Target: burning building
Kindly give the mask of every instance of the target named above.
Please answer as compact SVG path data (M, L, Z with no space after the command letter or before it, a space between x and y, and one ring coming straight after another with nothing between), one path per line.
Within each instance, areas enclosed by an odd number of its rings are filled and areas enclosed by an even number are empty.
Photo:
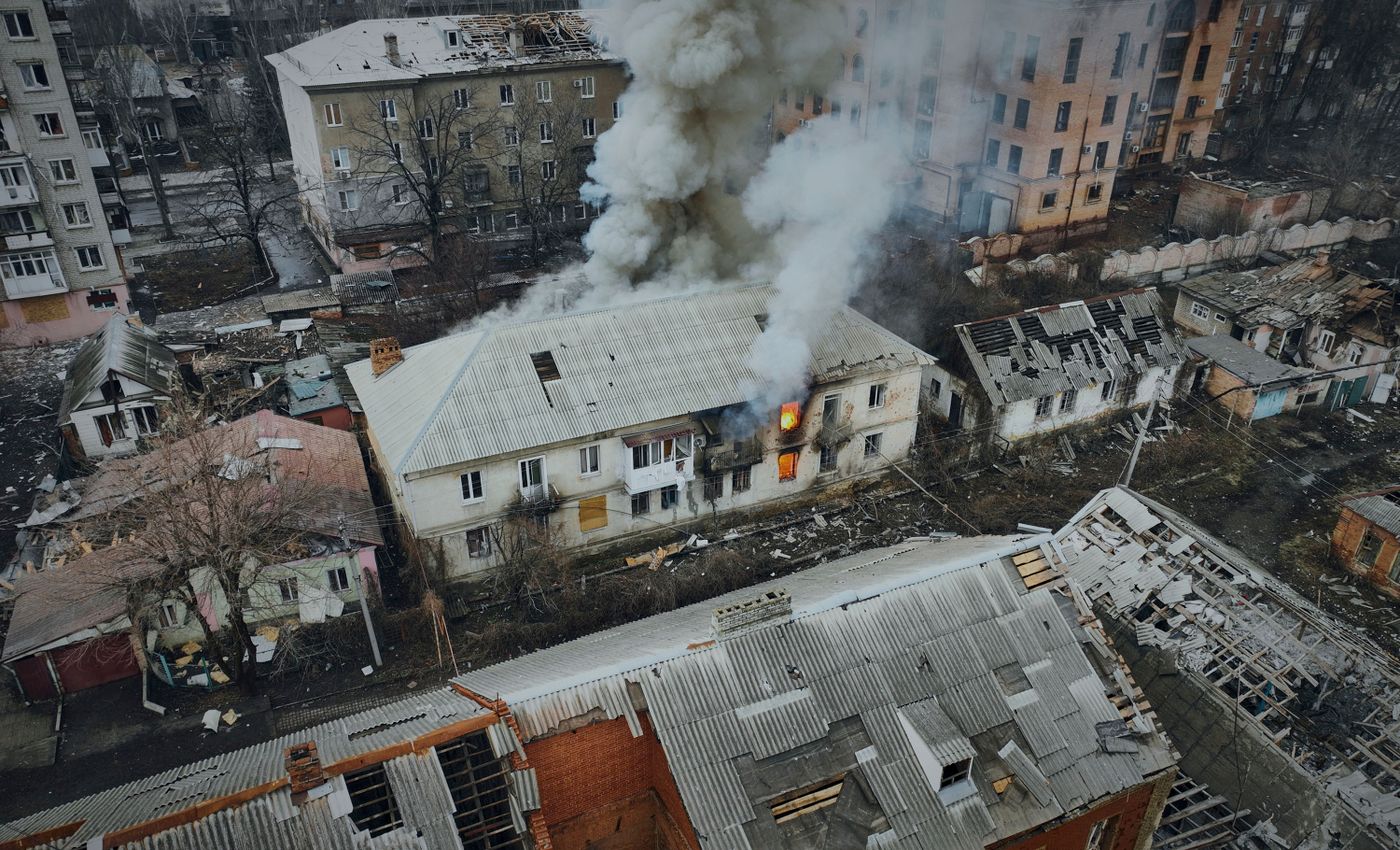
M548 525L553 540L573 547L591 546L728 510L776 502L809 490L882 473L891 462L905 457L914 441L922 371L936 360L846 307L813 340L805 387L771 407L762 401L764 378L750 366L753 348L763 331L773 290L766 286L740 286L465 332L353 364L346 370L363 407L374 457L398 510L417 537L441 541L454 576L492 567L500 553L503 525L523 511Z

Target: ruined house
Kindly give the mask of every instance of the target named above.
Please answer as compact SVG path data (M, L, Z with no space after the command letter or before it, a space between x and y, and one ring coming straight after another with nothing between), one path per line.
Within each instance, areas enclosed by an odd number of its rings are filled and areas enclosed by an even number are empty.
M918 415L921 370L935 359L846 307L813 342L809 384L774 411L749 406L762 382L749 365L750 348L766 322L772 290L765 286L743 286L465 332L402 350L393 339L372 344L372 358L346 367L364 413L373 458L400 515L419 539L440 541L452 576L461 576L498 563L508 520L534 518L533 527L563 546L588 546L733 510L780 502L811 490L883 473L911 450Z
M1181 181L1172 220L1172 226L1185 229L1192 234L1214 237L1224 233L1238 234L1247 231L1265 232L1271 228L1282 228L1297 224L1311 224L1321 219L1333 192L1318 179L1306 177L1287 177L1254 180L1232 176L1227 170L1185 174Z
M905 544L864 553L468 673L443 690L413 696L377 709L114 789L9 823L6 834L48 839L55 847L126 846L201 848L324 846L583 850L590 847L645 847L690 850L821 847L857 850L874 847L1143 849L1149 845L1173 786L1175 756L1091 613L1072 597L1027 583L1053 554L1048 533Z
M1241 271L1217 271L1181 282L1173 320L1190 335L1229 334L1284 364L1306 368L1326 379L1314 397L1300 397L1299 404L1323 403L1328 409L1353 406L1367 400L1385 400L1394 382L1396 334L1394 316L1395 295L1388 287L1333 265L1327 252L1295 259L1271 267Z
M1310 371L1278 362L1241 341L1224 334L1187 339L1187 345L1193 355L1192 389L1211 401L1225 407L1234 418L1246 423L1296 409L1308 400L1317 398L1321 385Z
M1332 552L1337 561L1350 571L1365 578L1385 593L1400 599L1400 485L1352 496L1343 500L1341 514L1331 537Z
M1007 443L1096 422L1149 403L1152 398L1167 399L1173 396L1177 374L1188 355L1167 319L1155 288L1146 288L1026 310L1019 313L961 324L955 327L962 349L959 358L932 368L930 394L937 409L956 427L982 429Z
M14 582L14 607L0 660L13 667L28 699L42 699L136 673L126 592L131 580L154 569L127 538L108 540L103 519L142 495L142 487L160 488L168 471L185 469L176 461L165 463L155 453L105 461L96 473L50 494L53 504L41 505L25 526L45 542L41 561ZM300 556L284 563L261 567L243 602L248 622L319 621L340 614L346 603L354 603L365 584L377 581L376 549L383 541L356 439L348 433L260 411L210 432L224 453L223 477L253 473L308 482L316 492L290 535ZM150 649L175 647L204 637L198 618L222 624L230 611L222 589L212 575L193 574L198 610L174 598L150 604L159 611L144 627ZM184 441L171 444L169 457L180 457Z
M101 330L84 342L67 369L58 422L70 452L77 458L92 460L136 452L138 440L159 432L159 405L183 384L175 354L137 321L120 314L112 316Z
M1124 487L1100 492L1056 534L1052 569L1069 578L1076 599L1082 594L1100 612L1181 757L1181 770L1269 826L1275 847L1379 849L1400 843L1400 716L1400 664L1366 636L1336 620L1238 552L1168 508Z

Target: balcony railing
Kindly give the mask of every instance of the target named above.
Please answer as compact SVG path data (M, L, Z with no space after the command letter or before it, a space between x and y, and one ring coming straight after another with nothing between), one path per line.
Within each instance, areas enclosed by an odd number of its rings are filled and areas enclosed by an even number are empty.
M52 247L54 242L50 234L46 231L41 230L31 232L7 234L3 236L5 249L10 251Z
M28 276L4 277L3 284L7 297L11 299L19 299L67 292L67 285L60 273L42 273Z
M27 206L38 202L37 194L32 184L10 185L0 186L0 207Z
M688 457L640 468L630 468L625 470L623 475L625 488L629 494L645 492L694 480L695 475L694 458Z

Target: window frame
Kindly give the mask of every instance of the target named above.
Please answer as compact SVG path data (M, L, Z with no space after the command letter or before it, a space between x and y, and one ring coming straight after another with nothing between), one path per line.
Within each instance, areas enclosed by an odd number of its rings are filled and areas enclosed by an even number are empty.
M467 550L468 558L477 559L490 557L492 553L492 539L489 526L480 526L475 528L467 529L464 533L464 539Z
M71 230L91 228L95 226L86 201L64 203L59 206L65 222L65 229ZM80 210L84 221L75 223L69 215L70 210Z
M38 38L33 26L32 16L28 10L8 10L0 13L3 18L7 36L10 41L34 41ZM23 26L18 29L28 29L28 34L14 35L16 27L12 27L12 23L17 24L22 22Z
M484 482L482 477L481 470L470 470L459 475L459 486L463 504L475 504L484 500Z
M552 81L547 80L539 80L535 81L535 95L537 103L552 103Z
M596 95L596 81L594 76L590 75L579 78L580 86L580 99L593 99Z
M881 457L882 453L883 432L876 432L864 435L863 457L867 459Z
M300 599L298 581L298 577L294 575L275 579L278 593L278 598L281 604L290 604L299 603Z
M587 139L596 138L596 120L592 117L585 117L581 119L582 127L582 138Z
M868 393L868 409L883 409L886 405L888 386L888 382L881 382L870 385Z
M324 125L328 127L339 127L343 126L343 115L341 109L340 103L338 102L331 102L323 103L323 115Z
M100 245L84 245L73 248L78 265L79 271L97 271L107 269L106 257ZM85 252L90 252L95 252L98 262L94 264L86 263L85 256ZM92 253L87 253L86 256L92 257Z
M27 60L17 62L20 72L23 91L50 91L54 88L46 66L42 60ZM37 83L37 77L31 69L38 68L44 78L45 82ZM31 78L36 81L31 84Z
M514 97L513 84L507 83L501 83L498 88L498 92L501 106L514 106L516 102Z
M601 475L600 458L600 444L596 444L580 447L579 451L580 467L580 477L589 477Z
M325 571L327 582L327 589L334 593L341 593L349 590L351 585L348 568L343 565L329 568Z
M733 470L731 474L730 487L731 495L737 494L749 491L752 486L752 466Z
M44 139L67 138L67 133L60 112L37 112L33 116L39 137ZM55 126L59 129L56 133L52 131Z

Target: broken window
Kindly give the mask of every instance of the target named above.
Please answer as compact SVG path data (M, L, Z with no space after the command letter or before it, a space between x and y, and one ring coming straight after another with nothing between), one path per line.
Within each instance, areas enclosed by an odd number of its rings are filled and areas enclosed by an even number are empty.
M1073 411L1077 402L1077 389L1068 389L1062 394L1059 409L1061 413L1068 413Z
M294 576L276 580L280 600L284 603L293 603L299 601L298 581Z
M1086 187L1086 191L1085 200L1087 204L1092 204L1101 201L1103 196L1103 183L1096 182Z
M879 383L871 386L869 390L868 404L869 408L880 408L884 407L886 398L887 387L887 383Z
M1077 75L1083 44L1083 38L1071 38L1068 45L1062 81L1067 84L1076 83Z
M967 758L944 766L940 780L939 790L943 791L962 782L969 781L972 763L972 758Z
M456 742L438 747L438 758L455 806L454 819L464 850L497 850L522 847L522 841L512 822L507 782L507 767L504 760L496 757L484 733L474 733Z
M463 500L468 502L480 500L484 495L481 471L471 471L460 475L461 492Z
M1029 114L1031 104L1029 100L1022 98L1018 98L1013 119L1013 126L1017 129L1026 129L1028 124Z
M985 164L991 166L995 166L999 163L1000 141L995 139L991 139L987 141L985 158Z
M1101 399L1107 403L1111 403L1117 399L1117 395L1118 381L1111 379L1104 382L1101 386Z
M994 94L991 113L991 119L993 123L1002 124L1004 121L1007 102L1007 98L1005 94L997 93Z
M703 498L707 501L715 501L723 496L724 482L724 477L722 473L705 475L703 486Z
M1091 828L1090 834L1085 846L1085 850L1102 850L1113 846L1113 840L1115 836L1119 816L1115 816L1096 822Z
M1363 534L1355 559L1358 563L1368 566L1375 566L1383 541L1373 530L1368 528Z
M1208 320L1210 316L1210 311L1205 305L1200 302L1191 302L1190 314L1194 317L1204 320Z
M1316 350L1322 353L1330 355L1335 341L1335 334L1330 331L1324 330L1319 332L1316 343Z
M1019 174L1023 155L1023 147L1014 144L1009 146L1008 158L1006 170L1012 174Z
M1122 78L1128 57L1131 37L1131 33L1125 32L1119 34L1114 56L1110 77L1114 79Z
M780 482L795 480L797 476L797 470L799 454L799 450L795 449L781 452L778 457L778 477Z
M675 507L678 501L678 488L675 484L660 489L660 506L662 510L667 510Z
M1054 132L1063 132L1068 130L1072 108L1072 101L1063 101L1058 104L1054 127Z
M646 491L631 495L631 512L633 516L637 516L644 515L650 512L650 491Z
M746 467L733 471L731 478L731 493L735 494L748 491L751 485L751 467Z
M1040 38L1037 36L1027 35L1021 71L1021 77L1023 81L1034 82L1038 61L1038 55Z
M124 391L120 379L115 377L112 377L102 383L101 392L104 401L108 402L112 402L124 398Z
M688 432L679 435L632 447L632 469L639 469L670 462L681 462L691 456L692 434Z
M492 550L489 526L485 526L468 530L465 535L469 558L482 558L490 556Z
M350 585L348 577L348 572L345 567L338 567L326 571L328 588L333 592L341 592L348 589Z
M181 624L180 618L178 614L178 610L177 603L172 601L165 601L161 603L159 614L160 624L162 628L172 628Z
M1364 350L1359 344L1353 344L1348 347L1346 356L1347 362L1351 365L1361 365L1363 358Z
M503 84L499 86L500 105L506 106L514 104L513 86L509 84Z
M797 789L775 798L769 803L770 811L776 823L782 824L808 814L822 810L837 803L844 784L844 773L834 778Z
M864 439L864 456L867 458L877 457L881 455L883 433L867 434Z
M1112 125L1116 119L1116 107L1118 99L1116 95L1112 95L1105 98L1104 105L1101 117L1101 126L1107 126Z
M1046 211L1054 208L1057 202L1057 191L1050 191L1042 194L1040 204L1040 210Z
M1048 416L1053 408L1053 401L1054 397L1050 395L1046 395L1038 398L1036 402L1035 411L1035 417L1040 418Z
M819 472L827 472L834 471L837 466L838 451L836 447L827 445L823 445L820 450L819 463Z
M1061 173L1063 154L1063 148L1055 148L1050 151L1047 168L1046 177L1059 176ZM1053 206L1053 198L1050 205ZM1042 209L1046 205L1042 203Z
M98 428L100 438L104 446L111 446L114 441L127 439L124 415L118 412L100 415L94 418Z

